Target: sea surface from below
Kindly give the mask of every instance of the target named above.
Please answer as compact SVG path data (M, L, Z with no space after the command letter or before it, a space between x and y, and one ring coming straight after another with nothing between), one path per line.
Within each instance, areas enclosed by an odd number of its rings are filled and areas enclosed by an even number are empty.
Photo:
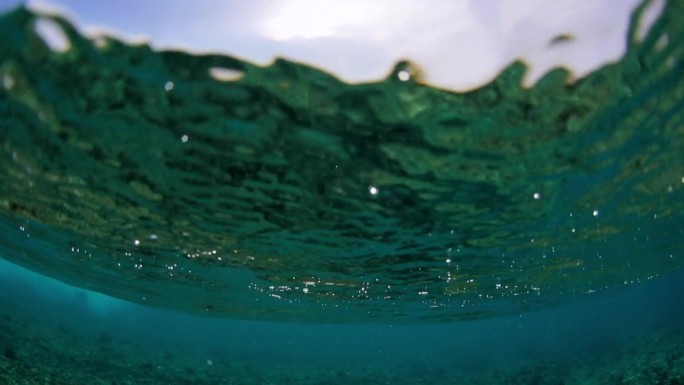
M640 9L633 17L624 58L574 82L562 68L550 72L531 89L522 87L526 64L514 62L491 83L470 93L450 93L423 85L411 75L412 63L400 62L386 81L351 86L318 69L280 59L264 68L227 56L153 50L105 37L92 40L81 35L66 19L35 14L21 7L0 17L0 339L0 384L438 384L683 384L684 344L682 293L684 272L684 1L671 1L644 39L635 37ZM62 31L70 45L55 49L36 32L42 24ZM240 75L226 80L216 73Z
M671 1L645 37L636 36L643 6L633 15L625 57L575 82L562 67L550 72L532 88L521 87L527 68L523 62L510 63L493 82L468 93L452 93L426 86L410 76L412 63L399 62L391 76L379 82L351 86L318 69L280 59L265 68L228 56L153 50L144 45L129 45L110 37L86 38L65 18L41 15L19 8L0 17L0 98L0 229L2 258L63 282L144 305L218 317L299 322L359 322L428 323L505 316L562 305L626 285L642 283L681 269L684 246L684 81L684 8L681 1ZM38 32L41 26L63 32L67 45L52 48ZM241 74L229 79L215 76L217 71Z

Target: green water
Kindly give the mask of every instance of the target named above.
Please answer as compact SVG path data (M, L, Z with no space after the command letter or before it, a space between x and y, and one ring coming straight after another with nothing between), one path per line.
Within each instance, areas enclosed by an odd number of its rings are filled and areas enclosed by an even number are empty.
M621 62L609 65L572 85L562 68L549 73L533 89L520 88L526 65L513 62L493 82L473 92L457 94L391 78L383 82L350 86L319 70L281 60L264 69L226 56L151 51L147 46L129 46L113 39L92 41L80 36L66 20L57 19L72 45L65 53L53 52L34 31L36 16L21 9L2 16L0 58L2 133L0 199L0 225L5 239L0 250L4 258L74 285L154 306L237 318L306 321L436 321L480 318L543 308L620 285L644 281L681 267L684 184L684 134L681 3L672 1L643 42L630 35L630 49ZM237 71L245 76L234 83L215 80L208 72L215 67Z
M0 16L0 258L0 380L0 384L494 384L684 384L684 333L681 300L684 233L684 2L671 0L644 40L634 38L642 9L635 13L625 57L572 84L565 69L555 69L530 90L520 87L526 64L514 62L489 84L469 93L451 93L395 77L404 62L383 82L350 86L319 70L283 60L262 68L227 56L154 51L108 38L88 40L65 19L55 18L72 44L66 52L53 52L34 30L38 16L22 8ZM241 73L241 79L223 82L211 76L212 67Z

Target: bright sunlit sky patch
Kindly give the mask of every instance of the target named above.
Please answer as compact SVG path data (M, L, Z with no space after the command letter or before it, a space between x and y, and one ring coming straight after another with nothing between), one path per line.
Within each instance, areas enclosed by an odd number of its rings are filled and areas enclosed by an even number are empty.
M471 89L490 81L502 68L518 58L524 58L531 67L524 82L530 86L551 68L562 65L571 69L576 77L580 77L608 62L617 61L624 54L630 14L642 0L598 0L586 1L566 0L322 0L240 1L208 0L189 2L184 0L144 1L26 0L30 8L67 15L86 34L108 33L128 41L147 41L155 48L180 48L194 52L221 52L264 65L279 57L314 65L349 82L363 82L380 80L389 74L394 64L403 59L410 60L423 70L424 81L438 87L459 90ZM662 9L665 0L656 0L654 10ZM0 0L0 5L14 3L19 1ZM555 44L550 43L558 36L566 36Z

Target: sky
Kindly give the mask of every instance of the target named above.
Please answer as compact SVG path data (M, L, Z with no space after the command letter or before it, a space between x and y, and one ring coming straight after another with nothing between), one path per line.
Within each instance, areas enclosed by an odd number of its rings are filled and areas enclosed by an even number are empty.
M156 49L179 48L194 52L216 52L229 54L261 65L268 65L276 56L316 66L350 83L375 81L385 78L399 60L409 60L420 68L423 82L442 88L461 91L479 87L494 78L501 69L517 59L524 59L530 67L524 82L529 87L551 68L562 66L571 69L575 77L581 77L607 63L619 60L626 50L626 38L630 14L642 0L597 0L581 2L574 0L437 0L424 1L406 0L261 0L241 1L207 0L192 2L181 0L151 1L127 0L111 1L59 0L24 0L30 8L65 15L86 35L109 34L130 42L147 42ZM657 15L667 0L652 1L653 15ZM0 0L0 9L21 2L17 0Z

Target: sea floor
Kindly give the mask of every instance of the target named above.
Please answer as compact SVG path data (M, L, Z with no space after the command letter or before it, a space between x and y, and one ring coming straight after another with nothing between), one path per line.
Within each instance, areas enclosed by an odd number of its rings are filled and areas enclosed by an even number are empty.
M318 367L302 360L284 358L281 363L272 361L267 365L260 364L258 357L245 357L226 350L203 351L171 343L148 343L96 326L89 317L57 312L45 303L30 304L0 297L0 384L55 385L206 384L432 384L618 384L671 385L684 384L684 325L675 325L646 332L598 358L587 351L588 360L575 357L567 361L514 359L503 364L482 362L477 368L443 360L433 366L422 364L386 367L370 361L367 365L348 364L342 356L334 366Z

